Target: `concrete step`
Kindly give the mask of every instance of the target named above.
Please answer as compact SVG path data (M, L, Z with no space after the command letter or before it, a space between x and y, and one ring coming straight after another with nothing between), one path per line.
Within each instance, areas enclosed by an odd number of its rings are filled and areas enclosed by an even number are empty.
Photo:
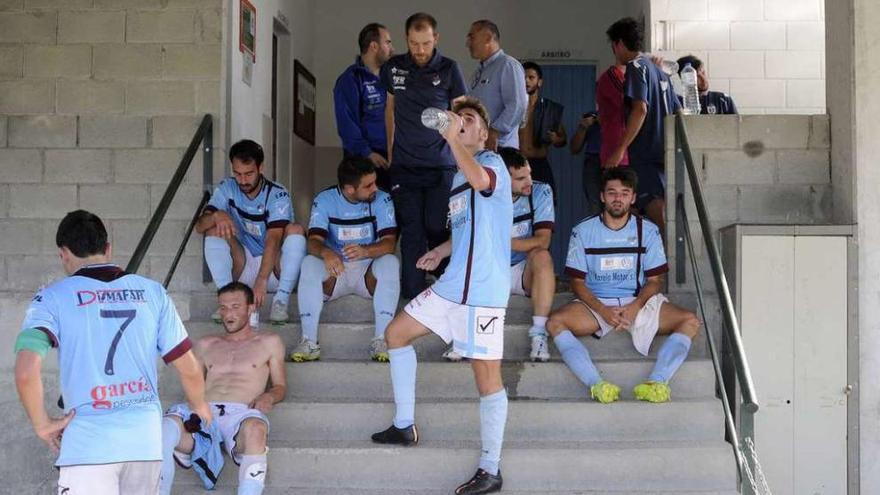
M372 301L356 296L346 296L336 300L326 303L323 308L321 321L328 323L364 323L373 321L373 310ZM207 320L217 308L217 301L216 292L209 292L197 291L189 294L190 320ZM511 323L525 323L531 321L532 311L531 299L521 296L510 296L507 315L507 321ZM292 321L298 321L299 312L296 293L290 297L288 309ZM569 291L555 294L553 308L558 307L572 300L574 296ZM268 321L271 300L269 296L261 309L261 321ZM398 308L403 308L408 301L401 299Z
M588 488L597 491L628 493L675 491L731 491L736 489L735 461L730 445L720 442L715 446L695 447L682 443L668 444L660 443L620 446L615 444L595 443L581 450L548 448L508 447L503 450L502 471L505 489L512 491L576 491ZM409 448L379 446L368 443L331 445L317 447L271 444L267 486L296 489L355 490L361 493L366 490L436 490L440 487L453 488L473 475L479 456L478 442L453 446L437 445L427 441L418 446ZM220 487L237 485L237 472L230 462L221 478ZM178 486L195 485L198 481L193 473L179 473L175 481Z
M369 355L369 344L374 335L374 323L322 323L319 327L319 340L322 350L322 359L342 360L347 359L367 359ZM586 345L594 359L637 359L642 357L632 346L631 335L627 332L613 332L600 339L585 337L579 339ZM505 342L504 357L510 360L528 360L531 345L528 335L529 324L505 324ZM420 359L437 360L448 346L439 338L432 335L418 340L414 345ZM292 323L284 325L271 325L264 322L260 328L278 333L285 341L289 352L301 339L301 327L299 323ZM222 325L207 321L191 321L186 323L186 328L193 338L224 332ZM690 356L694 358L709 357L704 338L701 334L692 345ZM667 337L659 335L654 341L649 355L653 358ZM560 357L555 346L551 342L550 346L551 358L559 361Z
M446 490L434 489L411 490L403 489L380 489L374 490L358 488L344 489L346 488L312 489L281 487L273 487L269 486L263 491L263 495L449 495L455 487ZM505 485L502 493L516 495L520 494L563 495L622 495L633 491L596 491L590 490L552 491L535 489L522 491L510 489ZM204 495L208 493L215 495L237 495L236 487L232 486L217 487L213 492L206 492L202 487L183 485L173 489L173 495ZM739 495L738 490L714 491L692 491L675 489L670 491L639 491L638 495Z
M391 401L393 397L388 364L365 361L325 361L287 364L288 400L299 401ZM502 373L509 396L515 399L568 399L587 400L587 390L562 362L535 363L505 362L502 366ZM424 401L477 398L471 366L467 363L420 362L417 371L417 400ZM685 362L671 382L673 400L682 399L712 399L715 394L713 369L710 360L693 359ZM603 377L621 386L621 398L632 398L632 388L646 379L654 364L652 359L633 360L595 361ZM179 401L182 396L176 375L166 368L162 375L161 392L164 401Z
M618 442L636 439L647 442L686 441L706 444L722 440L724 436L723 423L720 419L721 403L715 399L690 401L684 400L657 405L633 401L622 401L607 405L591 402L512 401L509 405L506 438L534 445L557 445L562 442ZM372 433L386 428L394 417L393 403L301 402L286 402L277 405L270 414L273 438L282 442L334 442L364 440ZM479 406L476 400L449 402L424 402L417 405L416 418L422 439L466 440L479 437Z

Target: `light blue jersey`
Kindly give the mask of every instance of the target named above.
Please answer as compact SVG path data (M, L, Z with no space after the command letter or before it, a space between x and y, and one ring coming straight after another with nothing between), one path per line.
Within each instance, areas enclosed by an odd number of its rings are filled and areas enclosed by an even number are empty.
M566 264L566 273L573 277L584 279L586 287L596 296L602 298L634 297L644 284L647 277L660 275L669 271L662 241L656 224L632 214L626 225L618 230L609 229L603 221L603 215L597 215L581 222L573 229L569 245Z
M223 180L216 188L205 211L224 211L232 217L237 231L237 238L246 249L255 257L262 256L268 229L283 227L294 221L291 199L286 189L282 186L263 177L261 190L255 198L251 199L242 191L234 178L230 177Z
M485 191L474 191L460 170L454 177L449 202L449 219L451 231L452 249L450 261L444 273L432 288L440 296L450 301L470 306L507 307L510 283L509 261L513 211L510 175L500 156L494 152L483 150L475 156L476 161L484 167L491 179L490 188Z
M161 408L158 389L157 358L161 356L167 364L191 349L191 343L170 297L159 283L137 275L127 274L114 265L96 265L81 269L73 275L56 282L38 292L27 311L22 328L37 328L46 332L53 344L58 347L61 388L66 413L75 408L76 414L64 432L57 466L162 460L161 443Z
M554 230L555 216L553 200L553 193L551 188L548 184L535 180L532 187L532 193L528 196L520 196L513 203L513 219L512 238L517 239L534 237L536 231L542 229ZM518 264L527 258L526 252L511 251L511 266Z
M309 227L309 235L315 234L324 237L326 245L343 258L343 246L350 244L366 245L376 243L381 237L397 234L397 227L392 199L388 193L379 190L372 202L351 203L342 193L338 187L330 187L319 193L313 202Z

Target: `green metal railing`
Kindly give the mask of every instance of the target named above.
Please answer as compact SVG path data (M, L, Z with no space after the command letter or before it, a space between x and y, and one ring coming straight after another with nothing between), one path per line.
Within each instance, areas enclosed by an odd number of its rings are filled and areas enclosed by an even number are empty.
M213 117L209 114L205 114L182 158L146 228L126 268L128 273L136 273L140 266L180 186L187 174L192 163L201 145L203 153L203 186L205 190L200 203L195 212L164 280L164 287L168 287L199 216L210 197L209 189L213 180Z
M676 281L684 284L686 277L685 257L689 258L700 311L703 322L707 322L703 291L703 284L698 265L685 206L685 173L687 176L720 303L723 320L724 348L720 354L712 332L706 327L707 341L715 372L716 384L722 399L728 438L733 447L743 493L756 493L761 491L760 483L766 484L754 451L754 416L759 409L754 384L742 341L740 329L720 253L716 244L715 236L705 203L700 180L696 170L688 139L686 127L682 115L675 115L675 145L676 159L675 176L676 198ZM739 432L736 426L735 415L738 409L741 415ZM738 401L736 394L738 382L740 395ZM729 377L728 369L732 371L735 379ZM723 361L722 354L726 357L728 362Z

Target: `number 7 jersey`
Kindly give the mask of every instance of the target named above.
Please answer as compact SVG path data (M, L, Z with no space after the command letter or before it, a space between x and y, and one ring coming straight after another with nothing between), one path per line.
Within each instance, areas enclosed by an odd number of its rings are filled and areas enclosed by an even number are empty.
M32 301L22 324L23 329L36 328L45 332L58 350L61 387L66 413L75 408L76 414L64 433L57 466L161 460L161 408L158 389L157 357L169 363L190 350L191 343L170 297L159 283L137 275L127 274L114 265L92 265L39 291Z

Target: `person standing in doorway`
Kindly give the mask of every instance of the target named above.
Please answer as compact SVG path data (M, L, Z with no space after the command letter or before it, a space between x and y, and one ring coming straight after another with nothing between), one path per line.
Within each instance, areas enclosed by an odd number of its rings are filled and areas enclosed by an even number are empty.
M536 63L527 61L523 64L528 102L525 119L525 124L519 131L521 151L526 157L531 167L532 178L550 185L555 195L555 183L552 170L548 158L549 146L564 147L567 141L567 136L562 120L564 106L540 95L543 82L543 75L541 67Z
M337 79L334 88L334 106L337 130L342 142L345 155L368 158L376 168L378 186L385 191L390 190L390 180L388 172L387 147L385 120L386 90L379 77L380 68L393 54L393 46L389 31L383 25L376 23L369 23L361 30L358 39L360 53L355 60Z

